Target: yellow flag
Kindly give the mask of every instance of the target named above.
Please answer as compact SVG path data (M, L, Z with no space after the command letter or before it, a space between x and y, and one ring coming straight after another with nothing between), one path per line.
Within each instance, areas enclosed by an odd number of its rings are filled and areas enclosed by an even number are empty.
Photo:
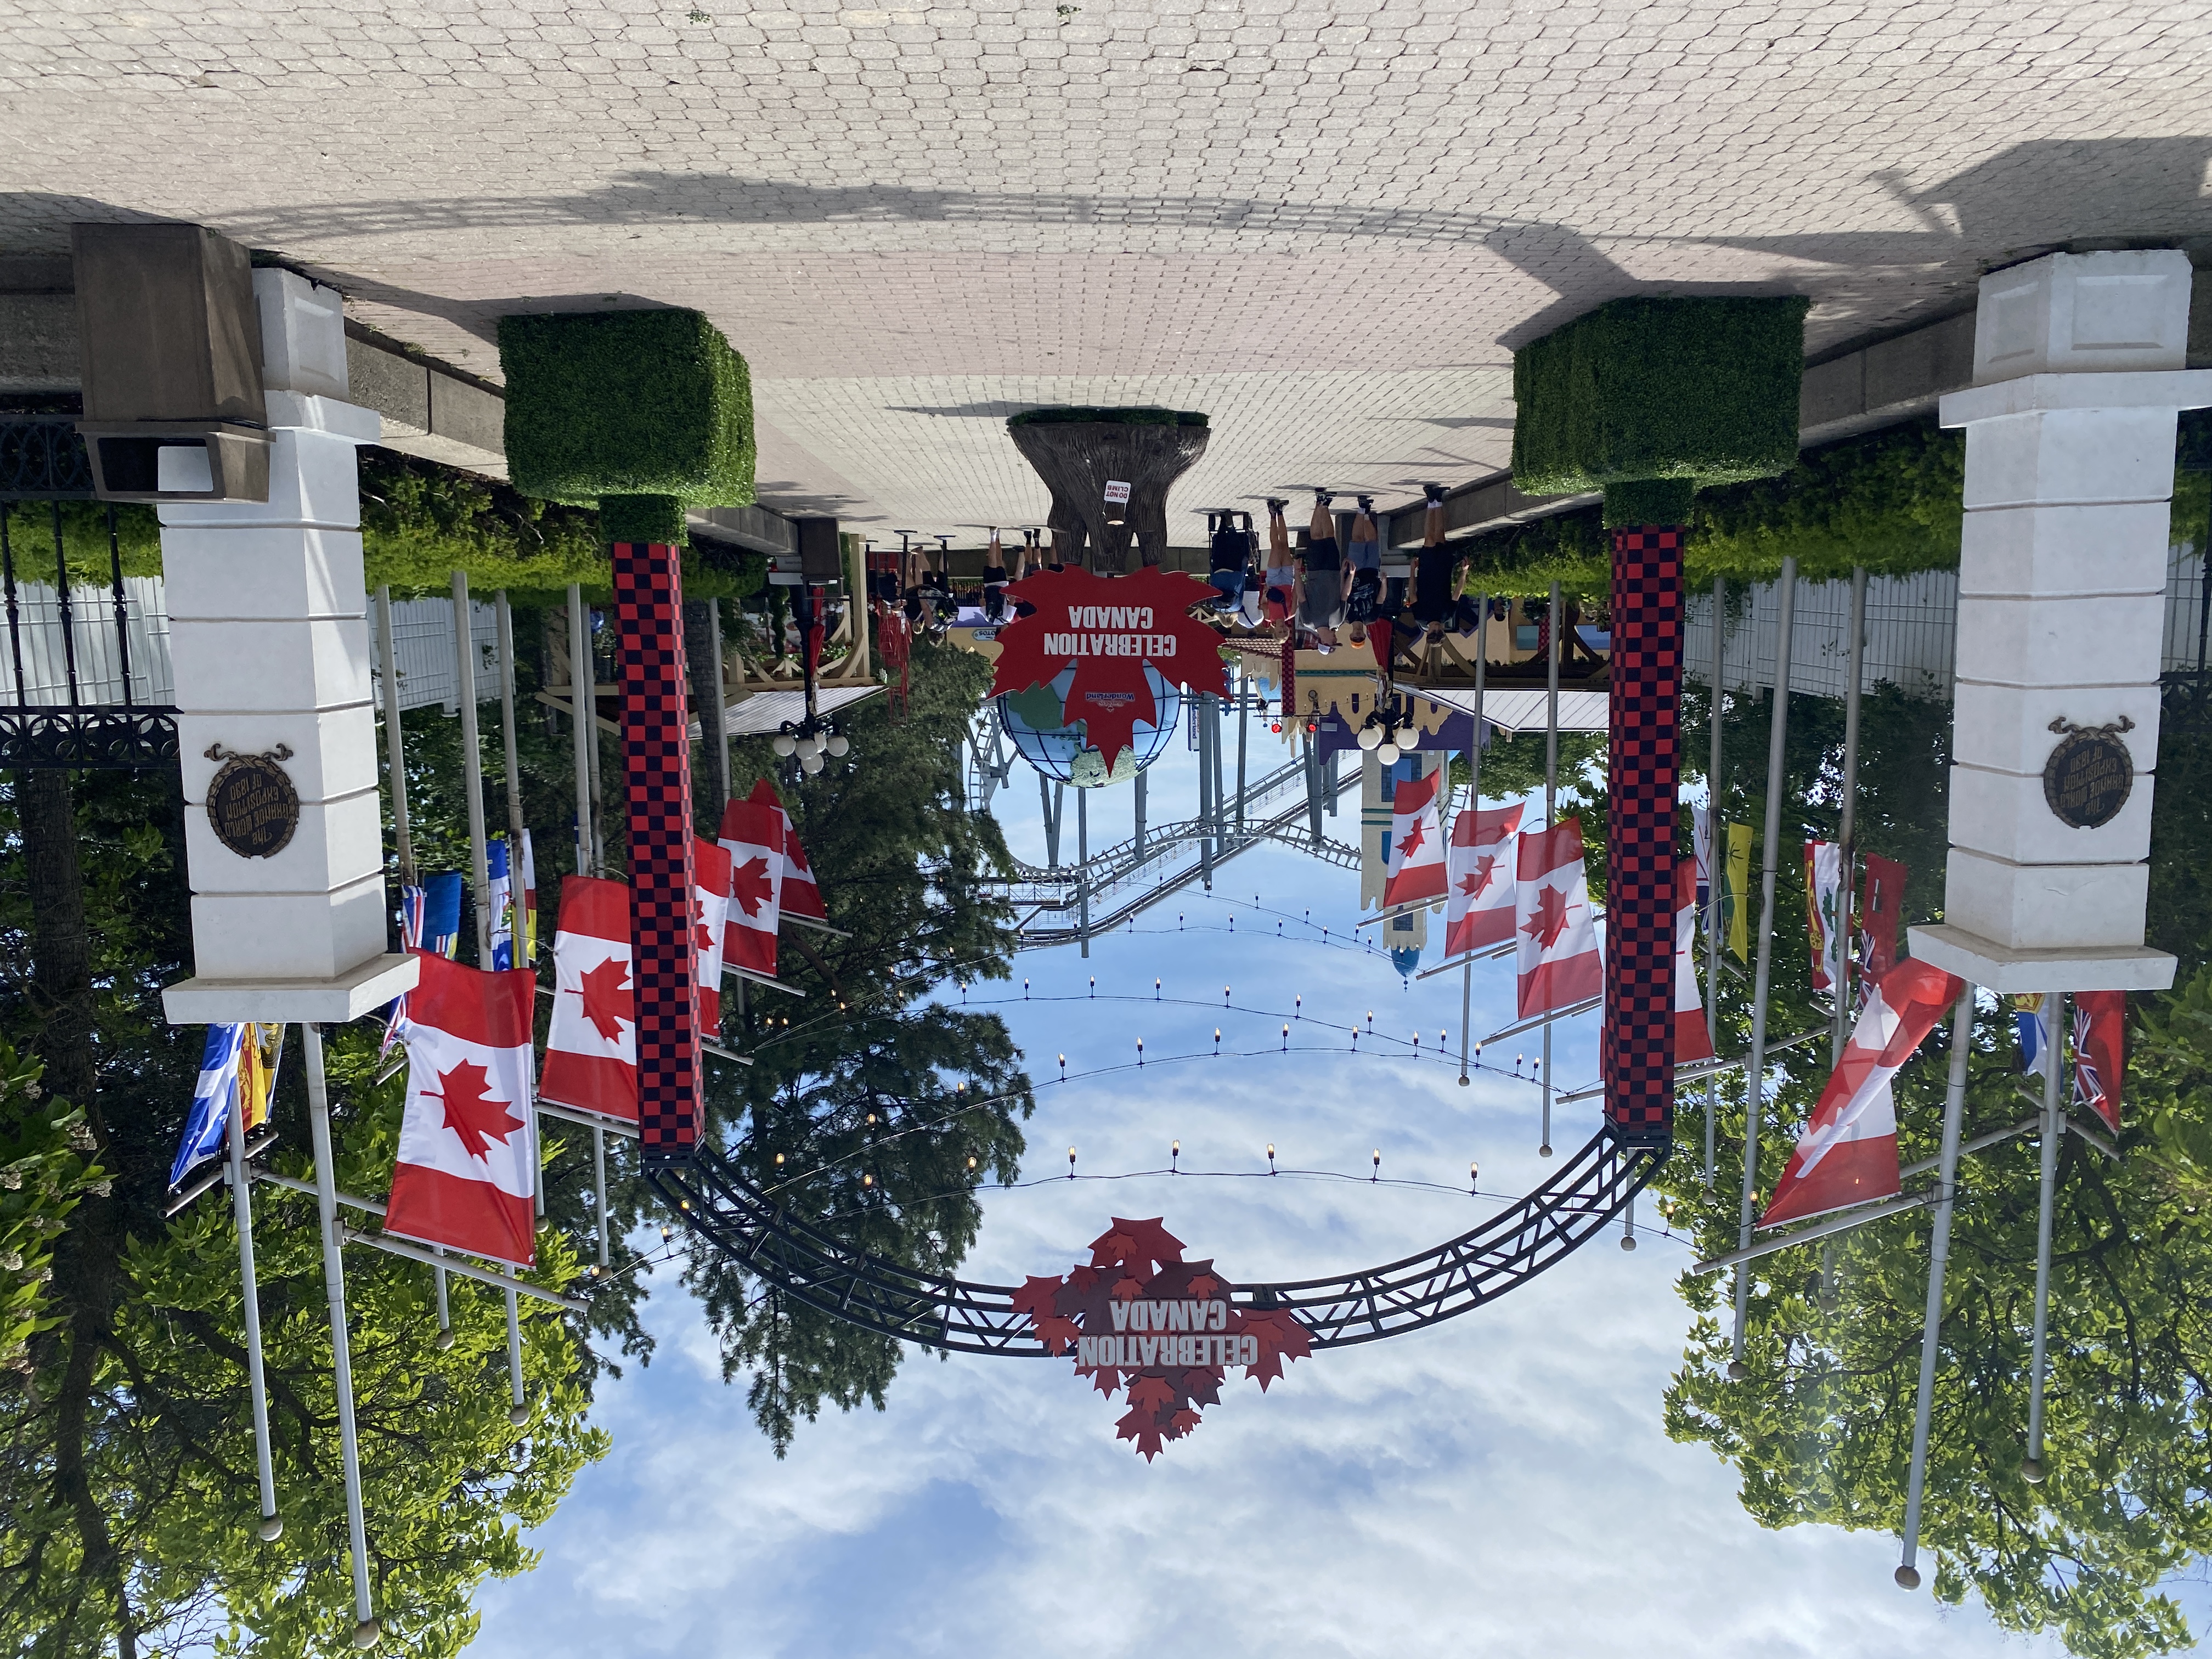
M283 1024L248 1024L245 1028L240 1052L239 1089L244 1128L249 1133L267 1121L270 1097L281 1058L285 1027Z
M1728 949L1741 961L1748 961L1747 904L1753 832L1747 824L1726 824L1726 852L1723 914L1726 921Z

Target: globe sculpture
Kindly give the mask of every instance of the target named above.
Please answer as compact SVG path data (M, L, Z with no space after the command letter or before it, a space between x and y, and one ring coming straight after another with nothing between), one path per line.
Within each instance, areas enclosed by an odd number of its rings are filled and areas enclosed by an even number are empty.
M1065 699L1076 672L1072 664L1048 684L1002 696L997 702L1000 720L1017 751L1045 777L1079 787L1097 787L1127 781L1152 764L1164 750L1177 725L1182 693L1148 664L1144 670L1155 702L1157 725L1139 720L1134 726L1133 744L1118 757L1110 774L1099 750L1089 742L1084 722L1062 724Z

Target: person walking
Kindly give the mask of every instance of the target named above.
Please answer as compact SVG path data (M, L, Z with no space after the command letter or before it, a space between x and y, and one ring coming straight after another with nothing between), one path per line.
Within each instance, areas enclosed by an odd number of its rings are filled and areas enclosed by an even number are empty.
M1335 629L1344 623L1348 580L1329 507L1333 498L1330 491L1317 489L1304 560L1299 597L1299 622L1313 634L1317 648L1332 651L1336 644Z

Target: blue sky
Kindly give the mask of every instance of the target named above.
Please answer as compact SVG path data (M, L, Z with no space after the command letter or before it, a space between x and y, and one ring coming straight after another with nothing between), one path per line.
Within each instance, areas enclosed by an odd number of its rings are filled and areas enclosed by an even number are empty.
M1600 1241L1492 1307L1420 1334L1297 1361L1267 1394L1237 1376L1194 1433L1148 1465L1114 1436L1119 1413L1061 1362L909 1355L882 1412L825 1416L778 1462L756 1431L693 1306L672 1289L646 1309L660 1357L602 1389L597 1415L615 1443L532 1542L545 1554L537 1571L483 1591L481 1655L781 1659L785 1656L1030 1655L1042 1646L1079 1656L1497 1654L1880 1656L2061 1651L1891 1586L1894 1539L1811 1528L1763 1532L1739 1507L1733 1474L1706 1450L1667 1441L1659 1405L1689 1322L1673 1285L1690 1252L1650 1232L1633 1255ZM1269 848L1080 958L1073 947L1019 957L1014 984L970 990L1002 1007L1039 1087L1025 1175L1064 1176L1071 1144L1083 1178L994 1194L966 1276L1002 1283L1068 1269L1112 1216L1153 1217L1234 1281L1307 1276L1390 1261L1467 1229L1491 1206L1466 1193L1468 1159L1480 1158L1485 1193L1516 1195L1541 1178L1534 1088L1488 1072L1466 1089L1432 1054L1439 1029L1459 1036L1459 976L1407 986L1383 957L1275 934L1252 902L1349 933L1357 918L1357 876ZM1442 1191L1347 1181L1211 1177L1090 1178L1161 1167L1177 1138L1184 1170L1258 1172L1271 1140L1284 1167L1366 1175L1379 1148L1384 1176L1434 1182ZM1291 1053L1164 1065L1153 1057L1211 1050L1275 1047L1296 995L1310 1015L1422 1039L1422 1053L1294 1024ZM1016 851L1042 856L1035 780L1021 769L995 804ZM1195 760L1176 742L1154 771L1153 819L1188 811ZM1510 962L1477 969L1475 1033L1510 1021ZM1559 1043L1558 1072L1570 1088L1595 1076L1595 1019L1584 1018ZM1127 787L1094 799L1094 845L1127 834ZM1569 1151L1596 1127L1592 1102L1560 1109L1553 1139ZM1148 1065L1089 1079L1079 1073L1130 1059L1141 1036ZM1151 1002L1153 977L1204 1006ZM1333 829L1356 834L1356 794Z

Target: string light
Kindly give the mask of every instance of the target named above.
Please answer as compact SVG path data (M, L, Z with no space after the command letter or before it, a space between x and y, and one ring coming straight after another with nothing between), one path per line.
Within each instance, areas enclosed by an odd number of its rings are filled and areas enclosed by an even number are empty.
M774 1155L774 1163L776 1167L781 1168L785 1164L785 1155L780 1152Z
M1290 1025L1286 1023L1282 1027L1282 1048L1284 1052L1287 1052L1287 1039L1290 1030Z
M1374 1173L1370 1176L1370 1182L1379 1182L1379 1170L1381 1158L1379 1147L1372 1152L1372 1163Z
M1096 987L1096 976L1091 976L1089 981L1090 995L1095 999Z
M1066 1080L1066 1063L1064 1053L1059 1054L1058 1060L1061 1082Z
M1231 988L1225 984L1224 992L1224 1006L1229 1004L1231 998Z
M978 1159L972 1154L967 1158L967 1165L971 1171L975 1170L978 1166Z
M1272 1176L1275 1173L1276 1148L1273 1143L1267 1143L1266 1149L1266 1152L1269 1165L1269 1172Z
M1217 1026L1214 1032L1214 1056L1218 1057L1221 1037L1221 1030Z
M1068 1150L1069 1178L1071 1182L1074 1178L1077 1158L1077 1148L1072 1145Z
M1030 982L1026 976L1023 981L1024 1000L1029 1000Z
M1179 1163L1180 1142L1178 1138L1171 1142L1171 1174L1180 1173L1177 1166Z
M1136 1045L1138 1055L1138 1063L1141 1068L1144 1062L1143 1057L1144 1045L1144 1040L1140 1037L1136 1040Z
M1156 976L1155 982L1155 989L1156 1001L1160 1000L1161 990L1161 979Z
M1477 1191L1479 1182L1479 1164L1475 1161L1471 1159L1469 1167L1470 1174L1470 1191Z
M864 1172L863 1176L863 1188L872 1188L872 1173Z
M1303 1000L1302 994L1294 997L1294 1018L1302 1019L1302 1007Z

